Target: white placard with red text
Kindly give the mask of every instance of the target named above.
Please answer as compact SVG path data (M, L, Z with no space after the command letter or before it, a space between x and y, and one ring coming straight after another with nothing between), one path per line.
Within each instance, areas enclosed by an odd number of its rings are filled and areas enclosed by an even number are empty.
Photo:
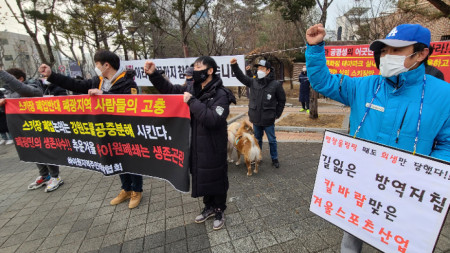
M435 159L431 159L359 139L352 138L347 135L326 131L325 135L313 193L311 201L310 210L323 218L384 252L432 252L434 248L449 207L450 199L450 163Z
M192 57L190 58L178 58L156 59L148 59L154 62L158 70L164 70L165 74L170 80L172 84L185 84L185 79L184 72L198 57ZM238 81L231 69L230 62L231 58L236 58L239 65L245 75L245 62L244 55L234 55L232 56L211 56L216 62L218 68L216 73L219 74L222 79L224 86L243 86L243 84ZM144 71L143 67L147 60L136 60L132 61L123 61L120 63L125 65L127 69L132 69L136 71L135 81L138 86L152 86L152 85Z

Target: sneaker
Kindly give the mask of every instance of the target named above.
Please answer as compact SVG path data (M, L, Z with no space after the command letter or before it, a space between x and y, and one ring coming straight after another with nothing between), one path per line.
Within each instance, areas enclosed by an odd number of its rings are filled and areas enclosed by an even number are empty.
M60 185L64 184L64 182L59 176L57 177L50 177L52 178L48 181L47 186L45 190L45 192L50 192L56 190Z
M225 223L225 216L223 211L219 208L218 207L215 211L214 209L215 214L215 218L213 224L213 230L218 230L222 228Z
M129 205L129 208L132 209L138 206L141 201L142 197L142 192L136 192L132 191L131 194Z
M202 223L206 221L209 218L215 215L214 209L213 208L205 207L200 215L199 215L195 218L195 222L198 223Z
M126 191L122 189L118 196L112 200L111 200L110 204L112 205L116 205L123 202L124 201L131 198L131 191Z
M0 139L0 145L6 144L5 143L6 141L2 139L1 141Z
M310 110L308 109L305 111L308 113L310 113Z
M42 176L37 177L35 181L28 186L28 189L31 190L39 188L44 185L46 185L49 180L50 180L50 176L49 175L44 177Z
M302 112L306 110L305 109L303 108L298 111Z
M275 168L279 168L280 165L278 159L274 159L272 160L272 164Z
M7 145L14 144L14 141L12 140L8 140L4 143Z

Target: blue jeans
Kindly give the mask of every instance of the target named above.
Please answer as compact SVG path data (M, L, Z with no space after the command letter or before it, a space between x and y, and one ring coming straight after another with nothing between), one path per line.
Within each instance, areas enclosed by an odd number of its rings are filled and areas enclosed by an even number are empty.
M262 140L264 132L266 133L269 143L271 159L274 160L274 159L278 159L277 147L277 143L275 133L275 126L274 124L270 126L258 126L253 124L253 126L255 137L258 141L260 147L262 150Z
M137 175L126 173L124 174L120 174L120 177L122 185L122 189L126 191L142 192L143 181L143 177L141 175Z

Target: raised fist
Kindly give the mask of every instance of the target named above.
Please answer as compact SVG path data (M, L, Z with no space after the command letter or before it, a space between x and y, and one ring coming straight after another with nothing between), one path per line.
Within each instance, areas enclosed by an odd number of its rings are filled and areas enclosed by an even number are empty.
M42 64L39 68L38 70L41 75L45 77L49 77L51 75L52 71L50 67L51 66L45 65L47 64Z
M326 34L325 30L322 24L317 24L315 25L310 27L306 32L306 39L309 45L315 45L320 43L323 41Z

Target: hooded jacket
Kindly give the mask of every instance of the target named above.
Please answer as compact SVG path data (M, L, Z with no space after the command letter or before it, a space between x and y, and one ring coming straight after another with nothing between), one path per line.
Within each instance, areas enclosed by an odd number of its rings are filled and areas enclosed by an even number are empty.
M354 78L338 74L333 76L326 65L324 43L312 46L308 45L306 52L308 75L312 88L324 95L351 107L350 122L350 136L354 134L364 115L378 87L380 88L357 136L361 138L408 151L413 151L418 122L422 93L425 83L425 89L420 128L418 135L417 153L441 159L450 162L450 103L448 103L448 94L450 94L450 85L446 82L426 74L424 64L413 70L405 72L393 77L385 78L380 75Z
M137 94L137 84L135 83L133 78L135 74L135 71L131 70L128 71L121 67L112 79L111 84L113 85L108 88L110 89L105 89L103 85L104 79L105 78L96 76L94 78L86 80L77 80L54 72L46 79L51 83L59 86L65 89L78 93L87 94L89 89L98 89L103 90L104 94Z
M192 98L188 102L191 115L191 141L190 170L192 177L192 197L198 197L208 195L217 195L226 193L229 186L227 171L228 166L227 159L227 118L229 114L229 107L230 103L236 103L235 98L231 91L223 86L222 81L219 76L214 76L212 80L202 89L200 84L196 83L184 86L178 85L173 85L167 80L157 71L148 77L157 90L164 94L182 94L186 92L192 93Z
M252 78L245 75L243 73L237 64L231 64L232 71L235 73L236 77L241 83L250 88L249 109L248 113L250 121L257 126L270 126L274 124L275 120L281 116L285 106L286 98L284 90L281 83L274 79L273 68L267 76L261 79Z

